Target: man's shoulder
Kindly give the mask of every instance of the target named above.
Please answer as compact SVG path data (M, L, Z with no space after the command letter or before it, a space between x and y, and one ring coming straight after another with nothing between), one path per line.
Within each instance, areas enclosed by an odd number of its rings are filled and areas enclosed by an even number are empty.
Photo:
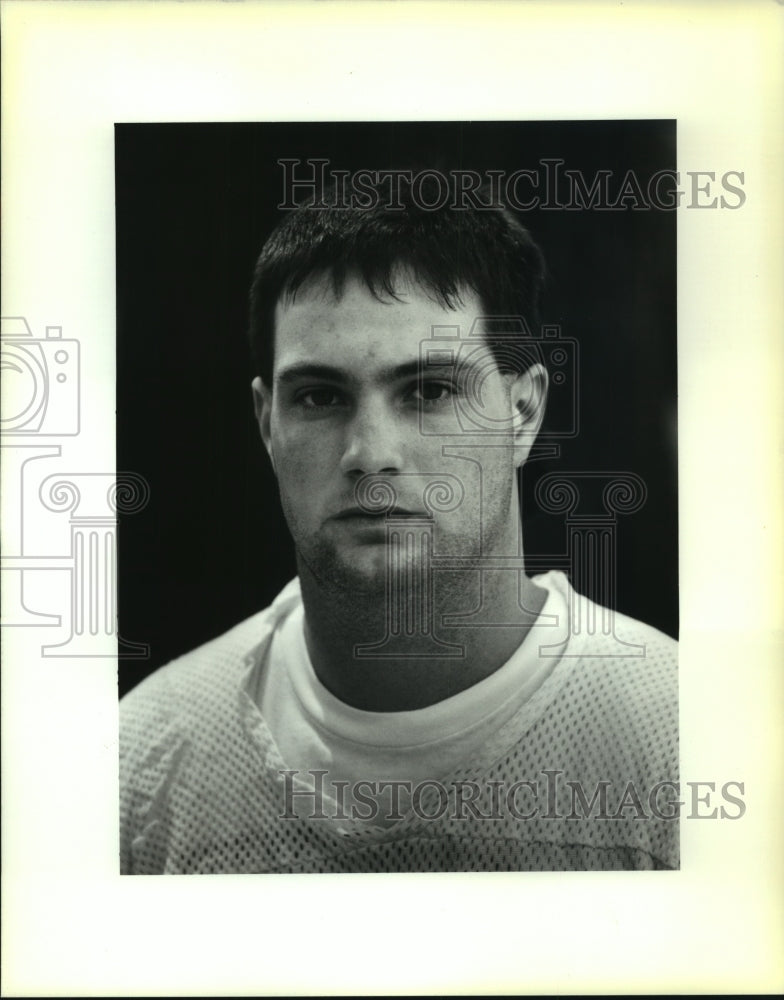
M282 613L301 599L297 579L288 584L271 605L241 621L223 633L160 667L124 696L120 704L121 731L134 732L137 739L144 728L160 729L177 719L181 725L188 720L197 723L212 716L213 709L228 699L234 703L245 675L254 663L260 648L270 637Z
M563 814L570 817L565 834L576 844L580 839L602 850L620 846L653 858L657 865L678 868L678 821L660 815L658 794L679 781L677 640L652 626L580 595L562 573L546 574L540 585L559 590L569 611L568 633L559 662L550 677L552 699L521 744L522 760L533 746L552 773L563 777ZM573 821L576 788L591 801L594 794L606 790L612 822Z
M533 579L538 585L548 590L556 590L568 607L568 631L572 652L580 651L584 656L614 659L619 658L660 658L669 664L677 660L677 640L653 626L610 607L603 605L580 593L575 589L565 574L559 571L553 571Z
M678 641L652 625L615 610L597 606L601 613L602 627L588 633L583 637L584 655L598 657L612 661L621 660L628 665L633 661L642 661L647 669L658 669L668 674L677 668L678 650Z
M610 608L600 605L577 592L562 573L554 573L543 576L541 585L559 589L569 608L568 633L563 650L563 667L558 675L564 680L563 696L606 717L611 725L626 725L630 718L655 720L668 741L677 725L678 703L678 644L676 640L653 626Z

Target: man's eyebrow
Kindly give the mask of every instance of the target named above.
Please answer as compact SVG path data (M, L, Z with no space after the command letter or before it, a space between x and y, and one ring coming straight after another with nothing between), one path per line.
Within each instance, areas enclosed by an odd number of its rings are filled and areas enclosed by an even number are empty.
M285 385L307 378L323 379L335 382L345 382L355 380L351 373L334 366L317 363L304 362L288 366L277 373L275 380L278 384ZM417 359L412 360L377 372L375 376L379 382L386 382L424 374L451 371L455 368L455 364L447 362L435 364L429 364Z
M275 381L281 384L289 384L304 378L316 378L334 381L346 381L348 377L347 373L333 366L313 363L299 363L285 368L276 374Z

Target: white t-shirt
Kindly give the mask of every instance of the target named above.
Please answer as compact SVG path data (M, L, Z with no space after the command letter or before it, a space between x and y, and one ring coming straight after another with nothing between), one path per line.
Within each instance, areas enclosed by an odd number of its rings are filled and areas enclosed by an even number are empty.
M325 770L324 798L333 806L338 793L348 813L357 802L352 792L358 782L403 782L398 788L384 787L373 822L380 825L392 822L408 809L411 788L426 779L435 779L452 772L518 711L551 673L558 661L558 649L549 648L547 657L540 656L541 632L535 625L508 661L484 680L433 705L411 711L379 712L358 709L339 700L320 682L311 663L304 636L304 610L301 602L292 608L277 629L264 662L260 664L255 697L286 766L303 772ZM566 622L567 608L563 595L542 576L533 581L548 592L539 622Z

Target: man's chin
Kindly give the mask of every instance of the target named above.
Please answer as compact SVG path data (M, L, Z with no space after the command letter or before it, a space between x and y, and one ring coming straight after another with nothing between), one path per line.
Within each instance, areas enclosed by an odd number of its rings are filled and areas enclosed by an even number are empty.
M355 556L342 556L336 559L332 566L331 581L343 591L360 595L385 594L388 572L387 561L383 552L362 552Z
M363 546L348 552L332 552L327 559L323 553L316 559L307 561L312 573L321 584L338 589L347 595L364 598L376 596L383 599L389 582L393 585L397 578L405 587L404 578L412 582L412 575L417 573L418 566L406 560L401 564L391 563L391 554L387 546Z

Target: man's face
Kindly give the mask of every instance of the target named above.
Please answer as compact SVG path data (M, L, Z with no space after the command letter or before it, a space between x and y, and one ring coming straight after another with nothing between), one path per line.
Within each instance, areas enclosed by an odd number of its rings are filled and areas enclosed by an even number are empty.
M431 516L435 554L472 557L501 553L514 556L518 535L516 469L529 449L542 413L520 417L518 402L538 393L543 404L543 373L533 371L519 377L500 373L483 341L458 341L452 365L446 353L424 368L420 362L434 327L458 327L463 339L482 310L475 296L465 293L460 309L441 308L420 286L401 279L396 290L400 299L379 301L360 280L350 278L338 298L327 280L314 281L301 288L294 301L277 304L272 390L254 380L257 418L278 479L282 505L300 559L320 583L363 591L384 589L388 555L386 513L366 514L363 488L379 482L393 500L393 515L414 527ZM470 393L495 434L467 432L457 413ZM422 558L417 544L404 557L410 564Z

